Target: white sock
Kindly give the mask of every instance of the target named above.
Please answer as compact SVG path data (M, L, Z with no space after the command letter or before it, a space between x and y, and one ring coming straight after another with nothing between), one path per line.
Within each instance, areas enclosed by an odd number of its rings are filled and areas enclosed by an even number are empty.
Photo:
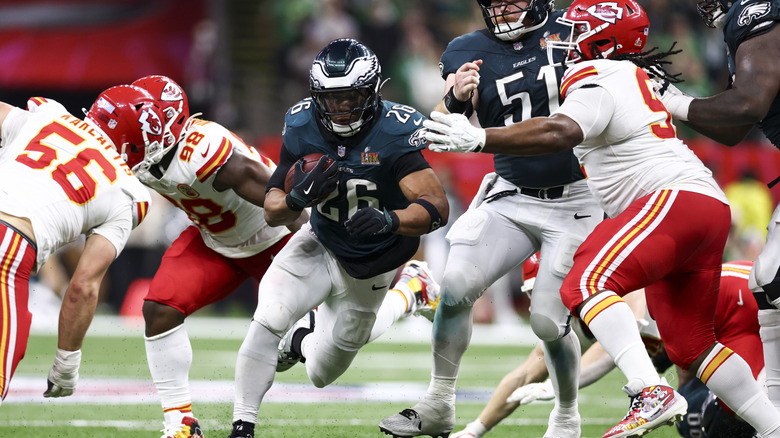
M188 375L192 362L192 349L185 326L182 324L164 333L145 338L146 355L151 375L161 401L166 424L176 424L181 422L182 414L192 415L192 404L188 381Z
M592 298L581 310L580 314L581 318L614 361L617 367L621 370L628 380L627 386L635 392L638 387L640 392L642 388L659 384L661 381L647 353L638 330L636 320L629 306L616 294L611 291L605 291Z
M262 398L271 386L276 372L277 350L280 338L254 320L250 324L247 335L239 350L235 370L235 394L234 399L233 422L240 420L256 424Z
M695 374L705 385L740 417L750 424L763 437L776 435L768 435L773 431L778 430L780 423L776 410L753 377L750 367L740 356L721 344L717 342L715 347L707 356Z
M780 411L780 310L774 309L770 310L759 310L758 314L758 318L760 326L760 334L763 345L764 358L765 362L766 384L769 398L775 407Z
M411 314L414 308L414 296L406 285L397 284L395 289L388 290L387 294L381 306L377 312L376 320L369 336L368 342L372 342L384 333L398 320ZM409 292L403 292L404 289Z

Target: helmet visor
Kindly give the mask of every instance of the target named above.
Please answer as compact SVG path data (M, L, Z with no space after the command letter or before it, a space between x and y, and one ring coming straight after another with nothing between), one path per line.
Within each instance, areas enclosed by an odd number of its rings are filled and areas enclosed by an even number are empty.
M355 88L355 89L316 91L312 93L317 105L324 115L328 116L334 124L348 125L359 120L366 109L370 94L369 88Z

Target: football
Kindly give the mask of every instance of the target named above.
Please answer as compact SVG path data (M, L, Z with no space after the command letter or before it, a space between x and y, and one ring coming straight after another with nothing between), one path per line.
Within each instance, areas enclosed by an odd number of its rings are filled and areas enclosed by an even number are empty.
M318 153L311 153L301 158L299 161L302 161L302 168L304 172L308 173L313 169L324 154ZM285 179L285 192L289 194L294 186L295 178L295 165L292 165L288 172ZM327 162L327 167L330 167L334 161L332 157L328 157Z

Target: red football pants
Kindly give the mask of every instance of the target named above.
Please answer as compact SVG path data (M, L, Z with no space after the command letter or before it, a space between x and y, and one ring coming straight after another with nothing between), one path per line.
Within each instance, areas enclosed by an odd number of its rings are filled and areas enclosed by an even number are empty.
M151 283L149 291L145 299L167 305L176 309L188 316L203 307L227 297L246 280L251 277L259 281L270 265L273 258L283 247L292 235L288 235L275 244L254 256L243 258L229 258L219 254L206 246L197 227L191 226L184 230L165 253L158 269Z
M637 200L615 218L602 221L578 249L574 257L574 265L561 288L563 302L575 315L579 305L591 295L608 289L621 296L644 286L649 312L658 324L659 331L671 360L686 370L695 359L715 342L714 319L717 303L723 251L730 226L730 211L729 206L712 197L692 192L673 190L661 190Z
M9 384L18 364L24 356L28 341L32 315L28 308L29 284L30 274L35 265L36 255L35 248L18 232L0 221L0 351L2 355L2 363L0 363L0 398L5 399L9 389Z

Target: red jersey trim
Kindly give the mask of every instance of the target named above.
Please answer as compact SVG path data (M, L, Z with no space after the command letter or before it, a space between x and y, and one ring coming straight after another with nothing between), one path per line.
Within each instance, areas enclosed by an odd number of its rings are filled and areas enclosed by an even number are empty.
M588 77L598 75L598 72L595 67L591 66L573 72L569 75L565 75L562 82L561 87L561 96L564 100L567 93L570 88L576 83Z
M649 224L656 220L659 215L663 210L665 205L669 200L672 190L662 190L653 203L639 220L614 241L611 246L588 274L585 284L588 294L591 295L600 291L599 285L602 278L606 275L609 268L612 264L631 243L639 237L643 231L647 230Z
M218 149L211 159L204 164L196 173L197 179L201 182L203 182L213 174L226 162L229 155L232 150L232 143L226 138L224 138Z

